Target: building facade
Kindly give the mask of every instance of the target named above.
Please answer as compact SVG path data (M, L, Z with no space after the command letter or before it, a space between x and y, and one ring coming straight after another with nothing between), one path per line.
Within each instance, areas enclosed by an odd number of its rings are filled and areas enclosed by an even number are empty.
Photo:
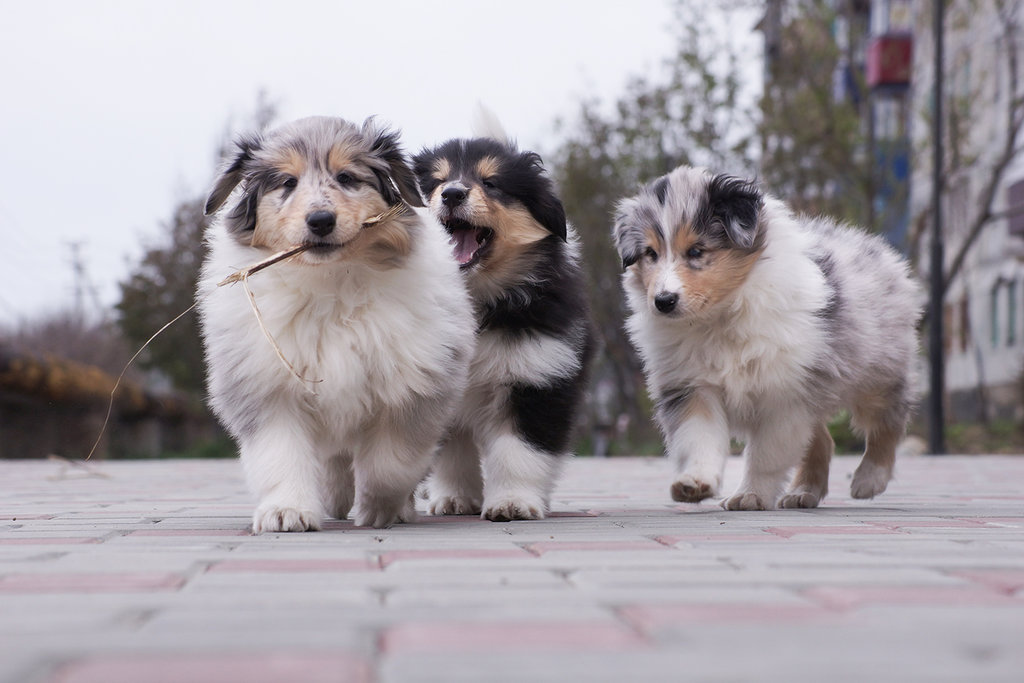
M943 112L944 188L941 205L946 274L956 266L958 270L947 282L942 312L944 338L947 420L1024 419L1024 214L1024 155L1019 150L1024 144L1024 91L1021 54L1024 47L1021 25L1024 13L1013 0L947 0L944 25ZM916 2L912 4L913 63L910 104L912 149L910 196L911 243L924 282L929 278L932 219L934 91L936 82L933 2Z

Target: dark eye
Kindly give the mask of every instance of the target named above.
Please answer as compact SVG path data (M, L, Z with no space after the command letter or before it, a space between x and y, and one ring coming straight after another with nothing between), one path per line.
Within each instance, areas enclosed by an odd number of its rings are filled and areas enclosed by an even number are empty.
M298 179L291 176L287 176L282 183L282 187L289 189L294 189L298 183Z
M486 188L491 189L495 188L495 184L491 178L486 178L482 180L482 185Z
M694 259L698 259L702 257L705 253L704 249L695 246L687 250L686 254L687 258Z
M644 256L652 261L657 261L658 256L655 250L651 247L647 247L644 251Z
M341 172L336 175L336 180L340 185L345 186L353 185L356 181L355 177L346 172Z

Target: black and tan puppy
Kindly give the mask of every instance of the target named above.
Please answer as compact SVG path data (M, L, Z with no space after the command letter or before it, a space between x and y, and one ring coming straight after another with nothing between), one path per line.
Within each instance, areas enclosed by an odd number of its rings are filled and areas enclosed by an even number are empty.
M519 150L507 140L485 137L451 140L414 157L414 170L431 212L450 234L454 254L468 285L478 319L477 348L471 363L469 385L449 438L438 454L429 484L430 510L436 514L467 514L480 512L491 521L544 518L562 458L568 454L571 435L584 390L593 341L577 239L538 154Z

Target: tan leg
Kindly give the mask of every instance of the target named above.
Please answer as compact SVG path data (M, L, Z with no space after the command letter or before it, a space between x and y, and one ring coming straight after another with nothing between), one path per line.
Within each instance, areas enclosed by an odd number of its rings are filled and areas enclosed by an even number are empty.
M817 425L790 488L789 492L780 499L779 508L816 508L827 494L830 460L834 452L834 444L825 422Z
M876 430L868 433L866 439L866 450L861 462L854 474L851 486L851 496L858 499L870 499L885 491L893 473L896 449L903 434L903 428L879 426Z

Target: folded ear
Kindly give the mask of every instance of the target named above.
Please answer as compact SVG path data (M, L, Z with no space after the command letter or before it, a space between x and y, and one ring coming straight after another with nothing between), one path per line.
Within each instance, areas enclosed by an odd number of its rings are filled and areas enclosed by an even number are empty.
M418 207L424 206L416 181L414 173L399 144L399 133L386 129L377 130L369 118L363 125L363 131L371 141L371 154L382 161L388 171L373 169L379 181L384 198L390 204L396 204L400 197L411 206Z
M242 179L247 163L253 159L253 153L261 148L262 138L257 134L240 137L235 143L236 151L234 158L217 179L204 207L204 214L209 215L221 207Z
M555 191L553 182L547 174L541 156L534 152L520 152L512 164L516 171L505 176L503 182L507 190L521 201L533 217L548 231L563 241L567 241L567 221L564 206ZM512 152L511 143L504 142Z
M723 174L714 176L708 186L708 204L711 216L721 222L727 237L736 247L747 250L756 248L761 241L759 225L759 216L763 203L763 196L754 182Z
M636 203L635 198L628 198L618 202L615 208L612 233L613 241L621 259L624 270L638 261L647 245L645 231L638 224L636 217Z

